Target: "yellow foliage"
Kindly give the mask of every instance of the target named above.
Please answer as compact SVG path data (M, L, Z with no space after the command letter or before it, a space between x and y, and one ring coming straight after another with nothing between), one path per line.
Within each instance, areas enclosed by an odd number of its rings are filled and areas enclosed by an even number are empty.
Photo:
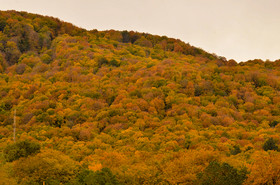
M245 184L250 184L254 185L261 184L280 184L280 162L279 157L280 159L280 155L278 152L270 151L268 152L260 151L255 153L252 157L253 158L253 162L250 166L250 171L251 171Z
M89 164L88 168L93 171L94 171L94 172L102 169L103 168L101 163L96 163L98 164L94 163L90 165Z

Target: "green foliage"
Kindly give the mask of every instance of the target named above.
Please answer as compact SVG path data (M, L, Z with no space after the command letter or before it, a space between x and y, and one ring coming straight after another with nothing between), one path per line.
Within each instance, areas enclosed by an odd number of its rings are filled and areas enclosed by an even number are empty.
M255 87L261 87L266 85L267 84L265 79L264 77L259 74L261 73L255 72L251 74L251 78L253 83L254 83Z
M265 151L272 150L278 150L278 147L275 140L272 138L270 138L264 143L263 148Z
M109 61L104 57L102 57L98 59L97 64L98 62L98 66L99 68L103 65L105 65L109 63Z
M13 105L12 101L9 99L8 99L4 101L0 104L0 111L7 111L12 109Z
M247 171L245 168L239 171L233 167L226 163L221 164L215 161L212 161L205 169L205 170L197 175L197 179L196 184L207 185L226 185L224 184L231 185L239 185L243 184L244 180L246 180Z
M254 148L250 146L249 146L244 150L247 151L252 150Z
M232 148L234 149L231 149L230 153L233 155L237 155L237 154L241 153L241 150L239 146L237 145L236 145Z
M18 62L19 56L20 58L21 53L17 47L16 43L12 41L8 41L6 45L5 51L6 55L6 59L8 62L8 64L12 65Z
M193 86L195 87L195 94L194 92L195 96L199 96L202 95L202 88L198 85Z
M7 145L5 149L4 150L4 156L7 162L11 162L17 160L22 157L27 157L30 155L35 154L39 152L40 152L40 146L38 143L32 142L28 140L23 140L25 141L18 141L15 143Z
M18 47L21 52L25 52L29 50L30 48L31 43L30 42L28 38L28 32L25 30L24 29L21 35L21 38L18 43Z
M145 47L152 47L153 46L151 42L144 37L143 36L135 42L134 43L134 44Z
M102 169L95 172L94 172L90 170L82 170L77 176L77 180L75 184L80 185L118 185L120 184L109 168L102 168Z
M0 19L0 31L3 31L6 25L6 21L4 19Z
M120 64L117 60L113 59L112 59L109 64L113 66L118 67L120 66Z
M17 177L19 184L34 183L38 183L42 184L44 182L51 185L60 184L65 184L69 182L74 179L79 168L77 162L71 159L67 156L61 152L53 150L43 150L42 152L37 154L37 155L26 158L22 158L14 163L14 176Z
M45 64L49 64L50 63L52 59L50 55L46 54L43 54L41 57L42 62L47 63Z
M99 171L97 171L93 173L92 172L88 174L85 178L85 184L88 185L117 185L119 184L115 176L114 176L109 168L103 168Z
M122 42L127 43L130 41L130 36L128 32L127 31L123 31L122 33L121 31L122 37Z
M274 120L270 122L269 125L269 126L273 128L278 125L279 121L275 120Z

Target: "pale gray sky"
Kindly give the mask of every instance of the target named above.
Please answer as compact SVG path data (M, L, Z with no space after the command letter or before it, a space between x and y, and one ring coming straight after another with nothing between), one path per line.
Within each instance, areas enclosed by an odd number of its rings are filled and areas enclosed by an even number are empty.
M0 0L0 9L24 11L57 17L64 21L73 23L75 25L88 29L109 30L107 29L124 30L131 30L177 38L210 52L215 53L228 59L234 59L238 61L244 61L257 58L265 60L268 59L273 60L280 59L280 0Z

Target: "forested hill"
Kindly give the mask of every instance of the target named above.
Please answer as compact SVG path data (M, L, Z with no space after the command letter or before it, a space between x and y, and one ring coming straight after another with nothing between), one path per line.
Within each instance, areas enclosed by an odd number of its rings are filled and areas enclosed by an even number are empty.
M217 58L217 57L206 52L201 49L191 46L177 39L168 38L164 36L163 37L142 33L123 31L122 32L113 30L98 32L97 30L87 31L86 30L72 25L72 24L63 22L56 18L40 16L40 15L23 12L9 11L1 11L0 14L1 17L0 22L0 31L2 31L1 38L2 47L11 48L7 45L7 41L15 42L16 46L14 53L10 53L6 50L6 59L9 64L13 64L17 62L21 54L31 51L40 54L43 49L50 49L52 42L57 36L65 34L72 36L88 37L94 35L98 38L100 37L109 39L124 43L130 43L145 47L161 49L165 51L170 51L179 52L186 55L198 55L213 59Z
M207 52L176 39L129 31L87 31L55 18L14 11L0 11L0 184L75 184L79 185L90 184L163 184L207 184L215 182L219 184L280 184L279 176L280 168L279 160L280 124L280 60L273 62L269 61L255 60L239 63ZM13 142L13 121L16 120L16 143Z

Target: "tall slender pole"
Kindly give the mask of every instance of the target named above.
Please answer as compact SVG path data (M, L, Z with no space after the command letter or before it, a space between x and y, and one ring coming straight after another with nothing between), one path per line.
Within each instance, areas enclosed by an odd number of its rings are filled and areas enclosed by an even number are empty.
M15 143L16 141L16 109L14 109L14 118L13 131L13 139Z

